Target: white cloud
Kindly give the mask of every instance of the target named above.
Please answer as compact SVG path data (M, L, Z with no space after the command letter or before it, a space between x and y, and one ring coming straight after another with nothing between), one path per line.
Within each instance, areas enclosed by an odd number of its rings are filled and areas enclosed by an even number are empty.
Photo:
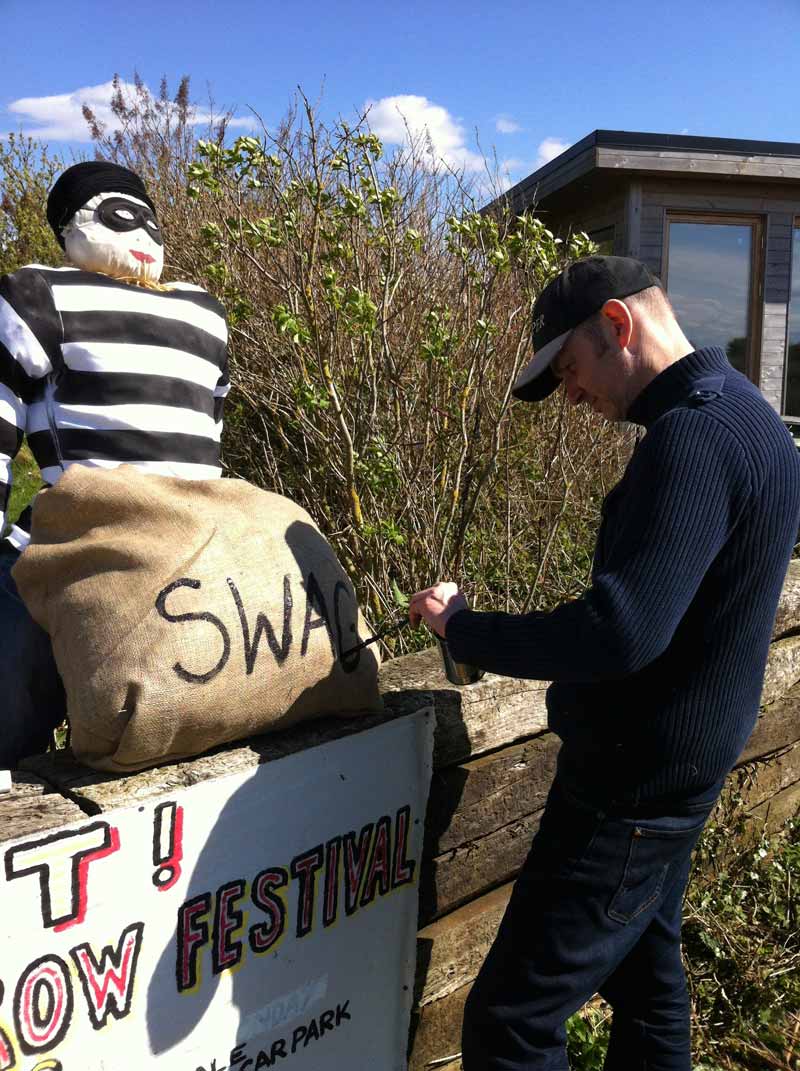
M495 127L498 133L505 134L512 134L522 131L521 125L508 115L499 115L496 119Z
M80 88L68 93L49 96L22 98L9 103L7 111L18 118L18 124L25 133L44 139L83 142L92 141L89 129L82 113L82 107L86 104L109 132L118 129L120 125L111 108L111 101L114 90L113 82L109 81L99 85ZM228 125L232 127L251 127L254 120L244 117L232 119ZM125 97L132 97L136 92L135 85L121 81L120 86ZM206 124L211 117L206 113L198 113L193 116L193 125Z
M547 137L539 144L537 158L535 166L537 169L552 160L570 147L570 143L565 142L555 137Z
M368 112L368 122L371 130L388 144L408 144L409 140L428 139L430 151L436 162L443 161L452 168L469 172L478 172L484 170L484 159L480 154L469 149L466 144L464 128L446 109L422 96L408 94L367 101L365 108Z

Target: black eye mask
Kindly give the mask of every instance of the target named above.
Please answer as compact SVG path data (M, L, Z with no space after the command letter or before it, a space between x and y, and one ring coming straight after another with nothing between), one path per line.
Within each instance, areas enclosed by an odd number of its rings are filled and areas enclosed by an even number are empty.
M111 230L120 233L143 229L156 244L163 245L163 240L160 229L155 216L150 208L121 197L109 197L101 202L95 211L95 216L98 221Z

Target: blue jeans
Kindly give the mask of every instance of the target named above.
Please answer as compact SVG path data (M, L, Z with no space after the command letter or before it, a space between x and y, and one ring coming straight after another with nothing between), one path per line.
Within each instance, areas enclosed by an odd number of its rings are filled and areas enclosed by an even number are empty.
M14 550L0 547L0 768L13 769L23 757L46 750L54 728L62 722L66 714L66 702L63 686L56 668L49 637L32 619L18 594L10 571L18 556Z
M528 858L515 886L498 934L469 996L465 1010L462 1044L464 1071L567 1071L565 1020L598 992L613 1006L613 1022L605 1066L608 1071L690 1071L689 1001L680 948L681 911L692 851L717 796L671 808L666 816L657 809L609 814L576 797L556 778Z

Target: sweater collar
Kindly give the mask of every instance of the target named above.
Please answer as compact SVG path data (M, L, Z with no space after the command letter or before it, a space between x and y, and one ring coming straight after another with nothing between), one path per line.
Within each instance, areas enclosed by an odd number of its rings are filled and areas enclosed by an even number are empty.
M719 379L732 369L723 349L719 347L708 347L694 351L669 366L652 380L635 399L626 416L626 420L649 428L660 416L683 402L696 391L705 387L707 379L718 394L721 387Z

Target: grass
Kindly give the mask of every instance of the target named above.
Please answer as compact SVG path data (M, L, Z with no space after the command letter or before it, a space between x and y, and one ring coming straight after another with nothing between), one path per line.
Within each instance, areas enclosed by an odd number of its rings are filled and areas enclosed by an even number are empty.
M29 503L42 484L40 471L27 444L24 443L12 465L12 475L13 479L12 488L6 519L9 524L15 522L22 511Z

